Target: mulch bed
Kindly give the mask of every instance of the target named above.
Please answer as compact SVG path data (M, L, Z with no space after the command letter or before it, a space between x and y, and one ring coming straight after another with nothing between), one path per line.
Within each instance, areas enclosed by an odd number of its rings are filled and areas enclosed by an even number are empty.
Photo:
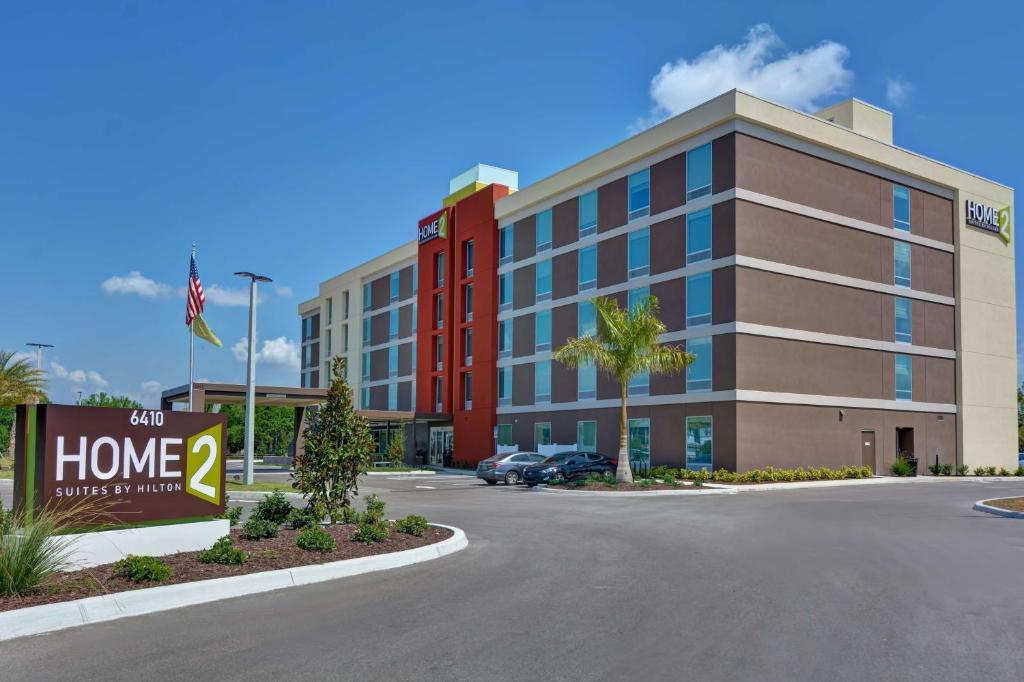
M203 564L198 559L198 552L186 552L161 557L173 570L171 577L163 582L138 584L114 575L113 563L59 574L51 577L31 592L21 596L0 597L0 612L15 609L138 589L310 565L407 550L439 542L452 536L452 531L430 526L421 538L393 531L384 542L368 545L350 539L357 526L340 524L324 528L336 538L336 550L323 553L303 550L295 546L294 541L298 531L281 527L279 537L255 541L244 540L239 529L232 530L231 535L235 546L247 552L248 560L242 565Z
M676 485L661 483L656 483L644 486L635 483L631 484L619 483L612 485L596 482L589 482L582 485L574 483L555 485L548 485L553 488L564 490L587 491L628 492L641 491L670 490L701 490L706 488L695 486L689 482L681 482Z
M1018 512L1024 512L1024 497L1018 497L1014 498L1004 498L985 501L985 504L1002 509Z

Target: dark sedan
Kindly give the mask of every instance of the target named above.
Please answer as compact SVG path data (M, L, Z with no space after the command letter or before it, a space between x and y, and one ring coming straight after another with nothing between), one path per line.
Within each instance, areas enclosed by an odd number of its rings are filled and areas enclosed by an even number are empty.
M577 451L567 451L550 456L542 462L528 466L524 469L523 480L530 488L542 483L546 483L554 479L572 480L585 477L592 474L603 475L614 473L618 461L597 453Z
M523 471L529 465L543 461L546 457L534 452L517 452L496 455L481 461L478 465L476 472L477 477L485 481L490 485L494 485L500 481L511 486L519 484L523 478Z

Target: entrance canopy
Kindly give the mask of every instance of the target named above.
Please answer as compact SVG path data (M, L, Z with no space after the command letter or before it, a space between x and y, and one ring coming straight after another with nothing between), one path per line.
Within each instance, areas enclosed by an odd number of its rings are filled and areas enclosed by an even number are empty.
M326 401L328 390L324 388L309 388L266 386L256 385L255 390L255 401L257 405L283 406L300 408L318 405ZM245 403L246 387L242 384L197 383L193 384L193 411L205 411L205 404L241 404ZM161 409L167 410L172 409L174 403L187 405L189 396L188 384L163 391L161 399Z

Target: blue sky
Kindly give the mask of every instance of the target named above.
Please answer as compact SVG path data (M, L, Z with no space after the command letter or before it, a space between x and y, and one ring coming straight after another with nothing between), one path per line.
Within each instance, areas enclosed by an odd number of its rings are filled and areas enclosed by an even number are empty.
M234 382L244 380L244 364L231 349L247 334L244 283L230 273L248 268L274 277L259 307L260 383L298 384L296 304L316 294L317 283L413 237L417 219L436 209L451 177L479 161L520 171L521 187L620 140L651 122L736 85L807 109L854 95L894 111L896 144L1019 188L1024 150L1017 116L1023 105L1018 28L1024 13L1012 4L860 3L856 13L825 3L510 3L492 8L469 3L94 2L5 4L0 10L0 257L7 275L1 294L0 348L23 350L26 340L56 344L48 356L52 399L61 402L100 389L133 395L153 405L160 389L187 381L187 335L183 320L189 244L198 241L200 274L210 294L206 317L226 348L197 344L197 378Z

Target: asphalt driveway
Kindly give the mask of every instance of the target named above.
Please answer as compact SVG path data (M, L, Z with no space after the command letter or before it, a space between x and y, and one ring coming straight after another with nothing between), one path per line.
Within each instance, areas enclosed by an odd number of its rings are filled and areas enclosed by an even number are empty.
M364 492L381 492L392 515L414 513L467 530L469 549L424 565L0 643L0 678L15 680L171 679L518 680L640 679L707 680L1023 680L1024 522L972 512L975 499L1024 494L1024 483L926 482L695 497L588 499L482 485L464 477L434 476L426 478L376 477L364 483Z

